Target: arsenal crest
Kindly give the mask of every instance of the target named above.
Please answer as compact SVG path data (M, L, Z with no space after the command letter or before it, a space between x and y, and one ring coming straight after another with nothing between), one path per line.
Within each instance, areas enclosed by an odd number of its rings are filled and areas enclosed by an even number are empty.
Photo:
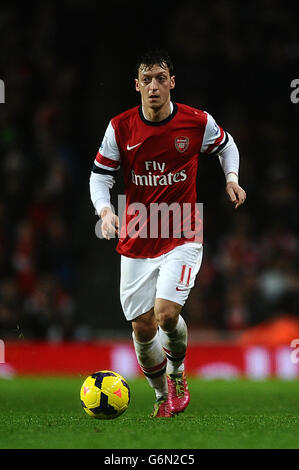
M189 145L189 139L190 138L181 136L182 137L176 137L175 140L175 146L177 150L181 153L185 152L188 149Z

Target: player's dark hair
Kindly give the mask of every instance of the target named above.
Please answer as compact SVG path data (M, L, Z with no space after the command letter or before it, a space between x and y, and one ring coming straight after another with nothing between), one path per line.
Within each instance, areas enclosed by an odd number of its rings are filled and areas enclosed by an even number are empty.
M165 64L168 68L171 77L174 73L174 69L172 61L167 51L163 50L151 50L146 52L141 55L139 60L135 66L135 78L139 78L138 77L139 70L141 66L146 66L144 67L149 69L155 65L158 65L165 69Z

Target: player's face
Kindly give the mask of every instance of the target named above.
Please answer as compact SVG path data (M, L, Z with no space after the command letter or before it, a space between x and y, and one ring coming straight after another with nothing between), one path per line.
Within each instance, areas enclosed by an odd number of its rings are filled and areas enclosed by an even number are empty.
M167 65L164 68L157 64L150 68L142 67L142 65L139 69L138 79L135 79L136 90L140 92L141 96L141 100L144 107L158 110L162 108L170 102L170 90L174 88L175 84L175 77L170 75Z

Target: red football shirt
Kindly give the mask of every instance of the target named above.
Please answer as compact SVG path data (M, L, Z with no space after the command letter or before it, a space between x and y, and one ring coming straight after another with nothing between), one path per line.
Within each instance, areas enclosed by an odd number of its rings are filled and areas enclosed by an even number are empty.
M141 105L128 110L111 119L94 163L93 172L113 175L122 166L125 183L126 208L122 222L117 251L126 256L137 258L153 258L169 251L178 245L191 241L201 241L202 231L199 209L197 205L196 182L199 153L218 153L227 143L227 134L207 112L182 104L174 103L172 111L168 118L162 121L156 122L145 120Z

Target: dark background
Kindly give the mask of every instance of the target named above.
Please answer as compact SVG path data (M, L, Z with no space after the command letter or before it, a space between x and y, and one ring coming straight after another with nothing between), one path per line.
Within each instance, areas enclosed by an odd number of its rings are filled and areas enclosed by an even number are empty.
M295 2L258 1L240 2L232 0L148 3L132 6L129 2L63 1L57 2L0 2L0 77L5 83L5 104L0 104L0 338L75 339L83 340L129 334L130 327L125 320L119 302L119 256L115 251L116 240L108 242L97 238L95 232L96 217L89 195L89 176L94 158L109 120L115 115L139 103L139 95L134 91L133 72L138 55L149 48L166 48L174 61L176 82L173 99L208 111L235 139L241 155L240 183L247 193L246 205L235 211L226 198L223 173L216 157L201 157L198 182L198 200L204 203L204 228L205 250L203 263L196 284L183 311L191 331L220 331L224 334L238 332L269 319L288 315L299 316L298 235L298 121L299 105L290 101L290 82L299 76L299 39ZM114 194L124 191L120 173Z

